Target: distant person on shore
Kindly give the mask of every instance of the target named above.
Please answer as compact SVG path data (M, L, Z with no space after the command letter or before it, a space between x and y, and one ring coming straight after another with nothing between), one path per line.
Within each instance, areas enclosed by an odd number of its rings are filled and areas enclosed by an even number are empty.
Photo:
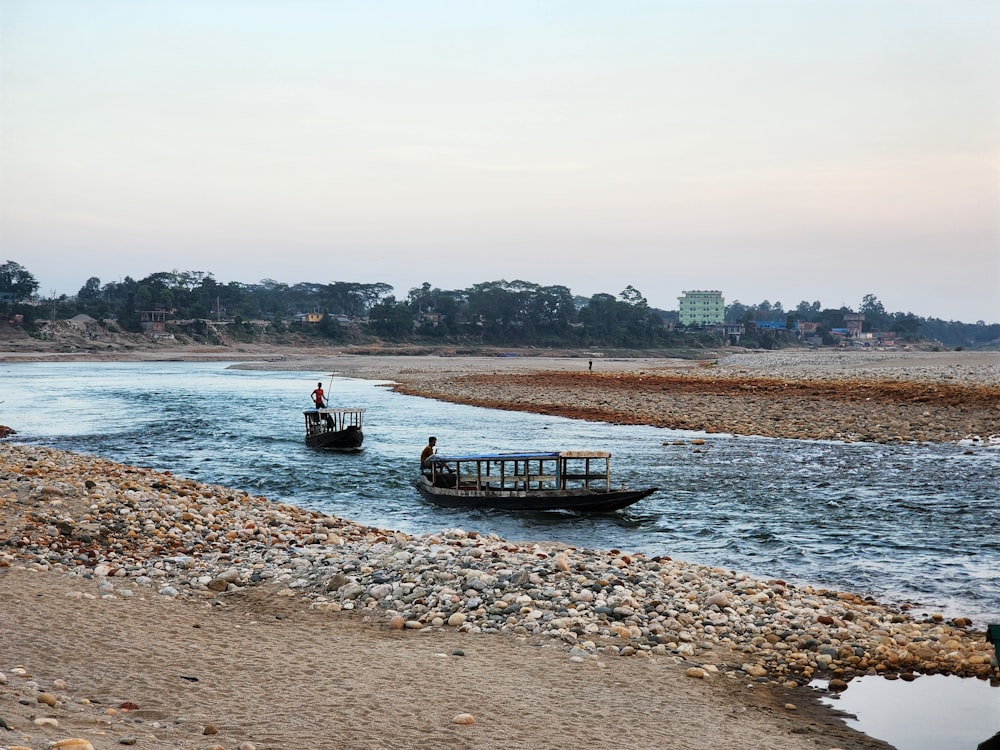
M321 381L311 394L317 409L323 409L326 405L326 400L323 388Z
M588 370L591 371L592 371L593 367L593 362L592 360L588 360Z

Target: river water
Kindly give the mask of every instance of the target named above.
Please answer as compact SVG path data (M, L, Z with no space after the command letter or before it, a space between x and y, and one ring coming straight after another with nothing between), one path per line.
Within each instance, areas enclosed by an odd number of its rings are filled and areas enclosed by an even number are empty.
M1000 520L996 502L1000 478L1000 448L960 444L926 445L847 444L733 436L591 422L450 404L392 393L385 383L333 376L331 406L366 407L364 451L354 454L325 454L306 448L302 415L316 382L331 383L330 373L244 370L221 363L0 363L0 422L18 430L14 440L92 454L236 488L373 526L420 534L457 526L520 541L551 540L594 549L617 549L722 566L762 577L855 592L892 605L910 604L912 612L971 617L977 626L1000 621ZM634 486L659 486L655 495L613 516L579 517L568 514L504 514L443 509L423 501L413 486L419 453L432 433L442 454L517 450L602 449L611 451L613 479Z

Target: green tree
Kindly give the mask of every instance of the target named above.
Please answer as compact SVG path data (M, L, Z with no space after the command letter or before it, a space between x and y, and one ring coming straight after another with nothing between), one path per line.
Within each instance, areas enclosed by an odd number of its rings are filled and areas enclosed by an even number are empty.
M76 296L77 311L88 314L97 319L102 319L108 316L108 305L101 287L101 283L99 277L90 277L80 289Z
M579 318L583 326L584 332L588 340L593 343L614 343L620 330L617 301L612 295L605 293L599 293L591 296L588 302L579 312Z
M923 323L922 319L910 313L903 314L898 312L894 317L890 327L893 332L902 339L913 340L917 338L920 328Z
M886 314L885 308L875 295L870 293L865 295L859 308L859 312L866 315L881 316Z
M77 294L78 300L88 303L100 298L101 294L101 283L99 277L90 277L80 289Z
M819 301L815 301L812 303L802 300L796 308L796 313L800 316L799 320L812 320L816 314L820 311L821 306Z
M393 340L402 340L412 335L413 331L414 317L411 307L405 302L397 302L394 296L390 295L373 306L369 312L369 326L376 335Z
M881 330L887 325L889 317L883 305L874 294L865 294L858 311L865 316L864 326L866 330Z
M629 306L637 308L648 308L648 303L645 297L636 289L629 284L619 295L620 300Z
M742 322L749 309L752 315L752 310L742 303L735 299L731 304L725 307L725 320L732 323Z
M16 262L7 260L0 268L0 293L4 293L9 296L11 302L17 303L26 301L38 291L39 284L33 275L25 268Z
M481 322L483 339L492 343L505 343L517 339L523 343L521 332L524 320L521 312L523 308L523 282L513 282L509 284L504 280L481 283L474 285L469 292L468 301L468 313L471 319Z
M361 302L361 306L359 316L367 314L370 309L382 299L390 295L393 290L392 286L383 282L378 282L369 284L359 284L355 292L355 297Z

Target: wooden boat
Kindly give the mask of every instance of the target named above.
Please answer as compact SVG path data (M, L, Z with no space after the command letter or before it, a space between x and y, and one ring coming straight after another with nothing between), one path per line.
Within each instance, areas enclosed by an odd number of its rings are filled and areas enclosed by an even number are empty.
M431 455L417 483L417 487L423 497L436 504L451 507L528 511L566 510L581 513L609 513L631 505L655 492L657 487L630 489L612 487L610 472L610 453L602 451L561 451L452 456Z
M364 408L312 408L304 411L305 421L305 441L307 446L319 449L343 451L353 451L361 449L364 438L363 423Z

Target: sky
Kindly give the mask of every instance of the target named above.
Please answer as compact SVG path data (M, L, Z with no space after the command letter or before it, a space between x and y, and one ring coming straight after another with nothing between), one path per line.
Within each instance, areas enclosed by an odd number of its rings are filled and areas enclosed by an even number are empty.
M75 294L91 276L104 283L171 270L209 272L220 282L390 283L398 299L425 282L445 290L504 279L563 286L585 297L636 287L654 308L674 309L685 290L721 290L727 302L858 308L870 293L889 311L966 322L1000 323L1000 7L994 0L726 0L444 2L275 0L0 0L0 260L20 263L38 279L41 294Z

